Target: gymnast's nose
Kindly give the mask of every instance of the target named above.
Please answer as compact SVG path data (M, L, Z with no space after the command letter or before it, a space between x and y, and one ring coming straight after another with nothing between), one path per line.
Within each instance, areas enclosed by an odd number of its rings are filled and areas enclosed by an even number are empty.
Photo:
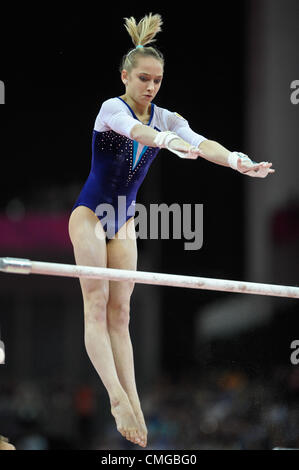
M154 83L153 81L149 81L148 84L147 89L150 93L151 92L154 90Z

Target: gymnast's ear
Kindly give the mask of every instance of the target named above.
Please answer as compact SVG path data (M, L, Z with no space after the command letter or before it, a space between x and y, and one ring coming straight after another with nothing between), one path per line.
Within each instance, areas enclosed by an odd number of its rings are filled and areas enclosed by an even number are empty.
M121 73L121 79L125 86L127 85L128 81L128 74L127 70L123 69Z

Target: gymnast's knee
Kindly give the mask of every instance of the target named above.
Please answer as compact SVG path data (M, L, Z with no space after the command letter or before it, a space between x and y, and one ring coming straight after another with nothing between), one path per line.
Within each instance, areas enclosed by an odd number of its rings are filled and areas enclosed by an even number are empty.
M97 296L91 296L86 300L85 298L84 305L84 312L85 324L91 324L95 323L102 324L106 324L107 318L107 299L105 293L98 293Z
M109 302L107 306L107 322L109 329L120 331L127 330L129 326L130 320L130 305L126 302Z

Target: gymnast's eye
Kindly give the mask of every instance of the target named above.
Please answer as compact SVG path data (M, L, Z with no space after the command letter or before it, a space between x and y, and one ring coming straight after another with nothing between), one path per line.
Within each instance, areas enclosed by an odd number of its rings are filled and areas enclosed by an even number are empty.
M148 81L148 78L143 76L141 76L139 77L141 81L146 82L144 81ZM160 79L156 79L155 78L154 83L157 84L161 83L161 79L159 78Z

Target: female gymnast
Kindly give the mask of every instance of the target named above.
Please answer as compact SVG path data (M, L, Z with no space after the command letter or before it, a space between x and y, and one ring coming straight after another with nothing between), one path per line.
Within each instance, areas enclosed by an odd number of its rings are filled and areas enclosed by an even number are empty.
M144 47L154 41L155 34L161 31L162 20L160 15L149 13L137 24L134 18L125 18L125 26L135 46L123 58L120 70L125 92L122 96L114 97L104 101L95 120L92 142L92 156L91 171L73 208L69 222L69 234L73 247L76 264L132 270L137 269L137 251L134 220L134 207L137 192L160 148L165 148L181 158L195 159L199 156L219 165L228 166L250 176L264 177L273 171L269 162L255 163L242 153L231 152L218 143L207 139L191 130L187 121L179 115L152 103L160 88L163 77L164 61L162 53L152 46ZM147 430L136 386L132 345L129 332L130 300L134 286L134 282L98 280L80 278L84 309L84 335L86 350L109 395L111 412L115 419L118 431L128 440L143 447L147 446ZM100 204L108 204L114 208L116 217L108 218L103 224L103 213L98 208ZM127 213L124 217L117 218L118 196L125 196Z

